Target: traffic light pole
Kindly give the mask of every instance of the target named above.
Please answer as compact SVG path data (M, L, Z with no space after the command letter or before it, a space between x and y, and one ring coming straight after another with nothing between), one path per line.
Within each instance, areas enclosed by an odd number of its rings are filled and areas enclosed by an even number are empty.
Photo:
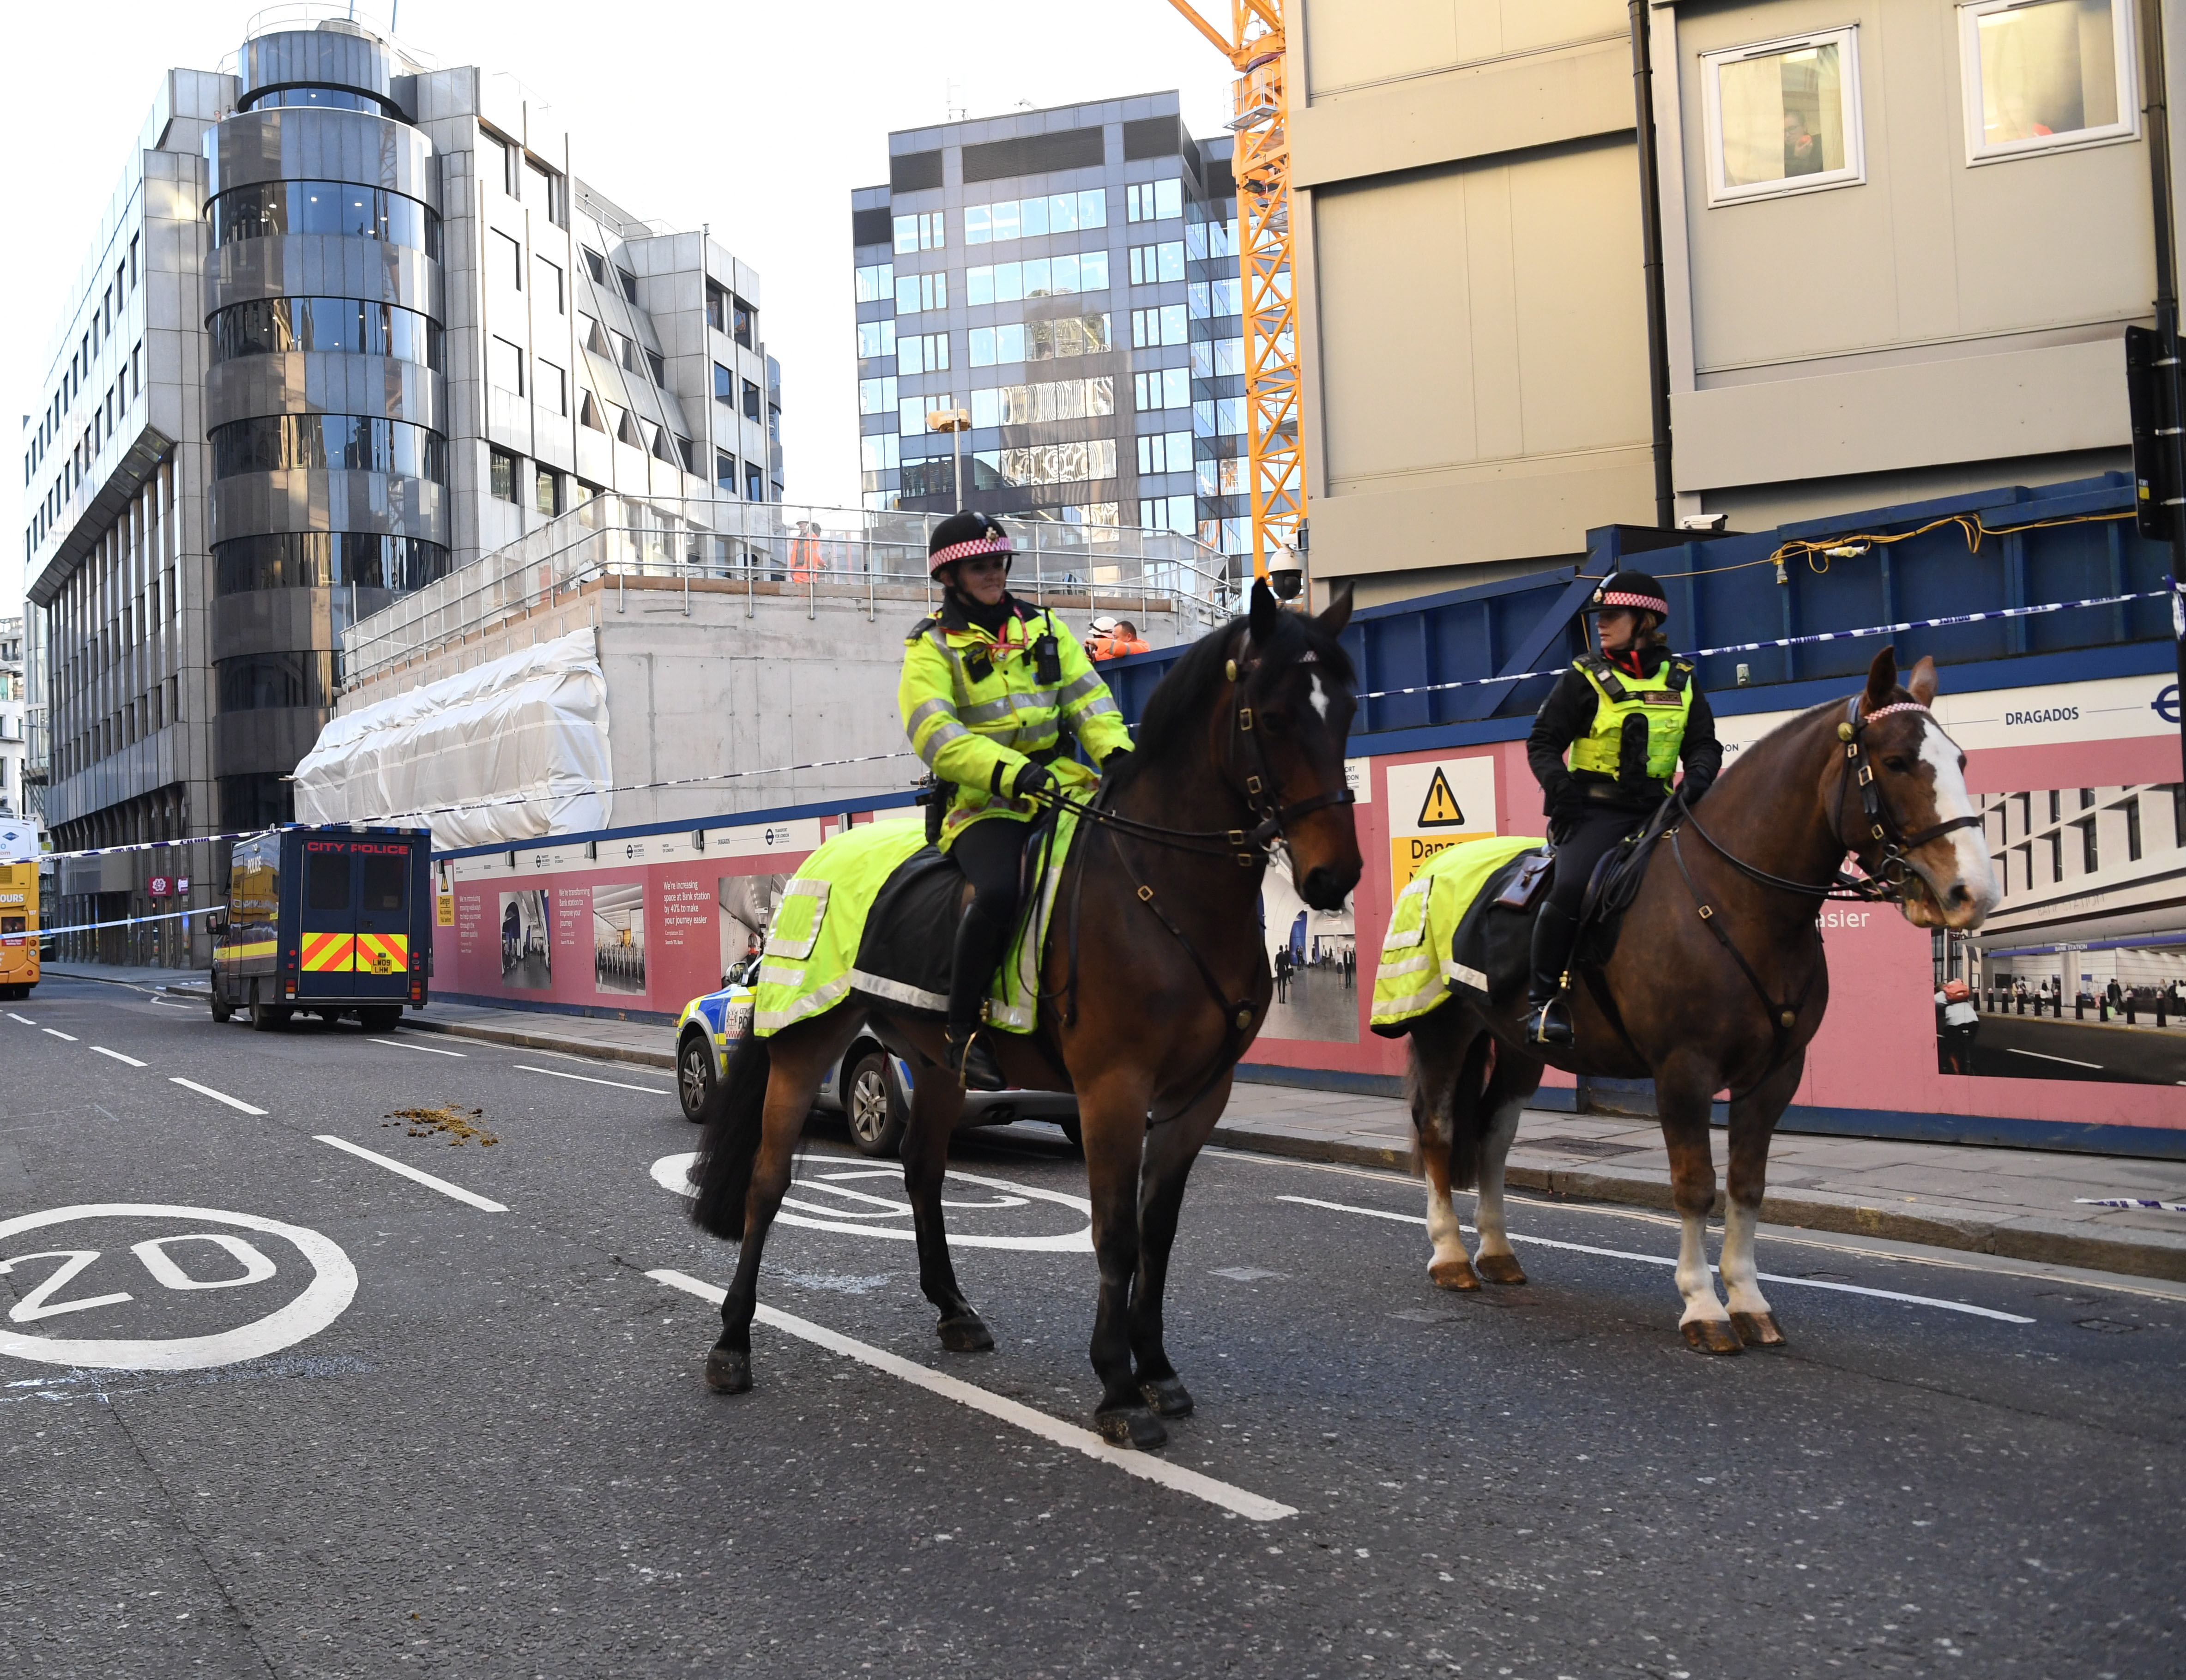
M2172 187L2161 0L2144 0L2139 11L2143 22L2142 64L2153 205L2155 253L2155 380L2159 434L2166 467L2166 528L2171 550L2172 582L2171 602L2183 775L2186 775L2186 400L2182 400Z

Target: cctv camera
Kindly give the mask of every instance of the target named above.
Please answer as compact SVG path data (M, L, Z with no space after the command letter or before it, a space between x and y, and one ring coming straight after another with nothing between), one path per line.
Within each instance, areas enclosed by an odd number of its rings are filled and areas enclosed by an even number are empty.
M1305 580L1303 562L1294 551L1277 544L1268 563L1268 580L1270 589L1279 600L1287 601L1296 599L1303 591Z

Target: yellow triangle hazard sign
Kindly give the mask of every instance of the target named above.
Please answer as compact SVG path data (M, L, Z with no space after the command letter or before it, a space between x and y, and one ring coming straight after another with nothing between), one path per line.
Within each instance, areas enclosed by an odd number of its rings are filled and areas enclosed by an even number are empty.
M1466 823L1465 815L1452 792L1440 766L1437 765L1416 820L1420 827L1461 826Z

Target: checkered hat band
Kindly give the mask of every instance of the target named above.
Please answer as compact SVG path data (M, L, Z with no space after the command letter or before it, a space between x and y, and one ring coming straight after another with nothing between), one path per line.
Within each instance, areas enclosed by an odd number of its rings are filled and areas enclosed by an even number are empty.
M1606 592L1600 596L1599 604L1605 607L1638 608L1654 612L1667 618L1669 612L1668 603L1664 599L1630 591L1619 591Z
M1006 535L976 539L950 545L929 554L929 569L969 556L988 553L1013 554L1015 548Z
M1927 714L1931 708L1916 702L1908 701L1892 704L1864 713L1864 719L1869 721L1896 714L1912 712Z

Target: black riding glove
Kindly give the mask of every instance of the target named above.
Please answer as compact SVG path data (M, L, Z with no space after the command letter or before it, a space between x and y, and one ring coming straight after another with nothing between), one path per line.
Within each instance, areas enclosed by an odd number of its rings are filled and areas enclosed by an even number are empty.
M1012 796L1020 799L1051 790L1054 786L1055 779L1049 769L1039 764L1029 761L1017 770L1012 784Z
M1712 784L1712 778L1688 772L1678 786L1687 809L1696 806L1708 792Z
M1561 826L1577 821L1585 814L1587 802L1583 789L1573 781L1566 779L1547 792L1545 813L1555 825Z
M1132 748L1119 748L1111 751L1101 762L1100 770L1105 777L1119 773L1127 768L1132 761Z

